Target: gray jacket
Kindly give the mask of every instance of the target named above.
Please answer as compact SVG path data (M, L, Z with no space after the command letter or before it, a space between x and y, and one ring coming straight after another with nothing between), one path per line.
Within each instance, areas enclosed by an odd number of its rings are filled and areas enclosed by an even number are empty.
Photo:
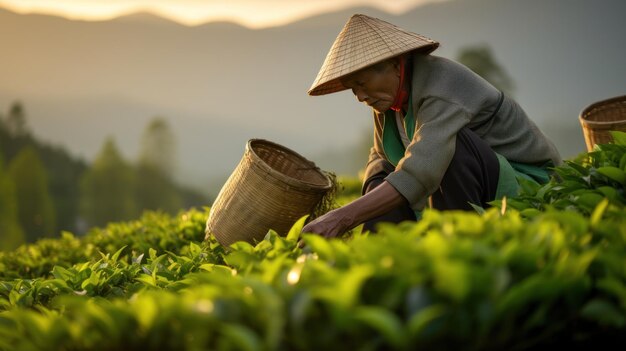
M428 197L438 188L454 154L455 149L456 133L463 127L468 127L491 146L495 152L515 162L539 165L551 160L554 165L560 165L562 161L556 148L529 118L519 105L511 99L506 97L500 102L501 92L465 66L450 60L432 55L413 54L413 63L411 95L416 128L414 136L397 166L385 179L406 198L414 209L421 210L426 203ZM371 149L365 172L366 180L384 170L387 163L382 143L382 135L384 114L374 112L374 145ZM500 108L493 115L499 104Z

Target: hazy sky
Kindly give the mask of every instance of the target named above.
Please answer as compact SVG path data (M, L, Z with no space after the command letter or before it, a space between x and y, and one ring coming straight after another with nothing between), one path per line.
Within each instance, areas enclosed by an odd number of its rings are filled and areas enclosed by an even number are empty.
M59 15L73 19L96 20L107 19L132 12L147 10L188 25L194 25L213 20L231 20L252 27L263 27L284 24L314 14L354 6L363 5L374 6L393 13L400 13L423 3L441 1L443 0L0 0L0 6L21 13L41 13Z

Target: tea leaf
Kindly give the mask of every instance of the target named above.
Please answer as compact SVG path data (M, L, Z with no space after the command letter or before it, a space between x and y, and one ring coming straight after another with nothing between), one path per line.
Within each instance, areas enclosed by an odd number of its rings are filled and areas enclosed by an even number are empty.
M262 346L261 342L257 336L256 336L255 332L244 326L231 324L232 325L224 325L222 328L222 333L235 345L236 345L235 349L240 350L253 351L262 350Z
M289 231L286 237L287 241L293 242L297 242L303 227L305 223L309 216L307 215L302 217L296 221Z
M371 327L383 335L388 342L395 348L403 348L407 341L404 328L398 317L387 310L379 307L371 306L361 306L356 308L352 314L355 320L362 322Z
M616 131L618 130L612 130L614 131L610 131L610 133L613 139L615 144L623 146L626 146L626 132Z
M617 182L622 184L626 184L626 172L616 167L608 166L604 167L597 168L597 172Z

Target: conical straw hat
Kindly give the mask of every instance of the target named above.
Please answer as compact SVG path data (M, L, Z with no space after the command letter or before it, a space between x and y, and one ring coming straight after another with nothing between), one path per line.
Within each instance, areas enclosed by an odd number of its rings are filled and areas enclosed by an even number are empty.
M310 95L321 95L333 93L346 89L338 79L363 68L401 54L421 48L426 54L432 52L438 47L439 43L421 35L406 31L392 24L379 19L360 14L355 14L348 21L334 42L317 76L308 93Z

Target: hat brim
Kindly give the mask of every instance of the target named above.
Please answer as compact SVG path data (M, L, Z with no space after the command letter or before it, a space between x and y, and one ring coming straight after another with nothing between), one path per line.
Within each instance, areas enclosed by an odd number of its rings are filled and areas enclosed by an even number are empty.
M309 95L314 96L320 96L342 91L348 89L341 82L342 79L360 70L377 64L391 58L400 56L410 52L418 53L426 55L431 53L439 47L439 42L433 42L433 43L417 48L411 48L406 51L397 53L389 56L383 57L373 62L353 67L353 69L325 83L312 87L308 92Z

